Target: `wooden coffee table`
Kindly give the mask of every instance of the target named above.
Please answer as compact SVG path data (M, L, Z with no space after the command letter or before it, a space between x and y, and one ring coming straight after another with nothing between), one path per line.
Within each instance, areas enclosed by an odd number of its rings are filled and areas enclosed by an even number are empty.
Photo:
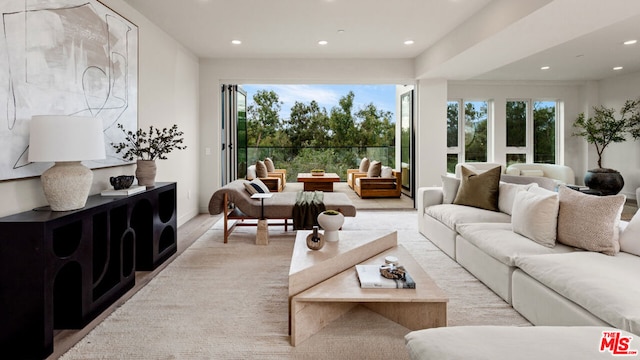
M318 191L333 192L333 182L340 182L340 178L338 174L334 173L325 173L322 175L313 175L310 173L298 173L297 181L303 183L304 191Z
M364 232L359 236L354 234L358 245L354 247L349 244L348 251L340 251L334 248L329 248L326 255L321 252L329 245L313 253L303 252L298 243L306 247L304 240L309 232L299 231L293 253L289 279L290 307L290 342L295 346L308 338L331 322L358 305L362 305L412 330L443 326L447 326L447 307L448 297L425 272L404 247L393 244L397 239L396 232L383 236ZM355 270L355 264L383 264L385 257L390 255L396 256L411 275L416 283L416 289L361 289ZM390 245L388 249L366 259L358 259L357 253L372 252L371 247L384 247ZM342 233L338 244L349 238L347 233ZM373 245L367 245L365 238L370 237ZM297 292L315 282L317 283L303 291ZM332 271L336 269L346 269L342 271Z

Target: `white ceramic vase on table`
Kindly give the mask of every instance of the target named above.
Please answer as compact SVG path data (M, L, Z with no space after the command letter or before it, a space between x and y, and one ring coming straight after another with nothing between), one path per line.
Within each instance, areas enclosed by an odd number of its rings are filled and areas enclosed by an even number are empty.
M324 240L330 242L335 242L339 240L339 230L344 223L344 215L339 212L335 211L324 211L318 215L317 219L318 223L324 230Z

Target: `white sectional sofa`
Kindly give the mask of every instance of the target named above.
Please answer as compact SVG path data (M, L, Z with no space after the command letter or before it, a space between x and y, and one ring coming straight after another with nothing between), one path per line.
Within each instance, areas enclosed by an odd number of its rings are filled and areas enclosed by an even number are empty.
M427 187L418 189L417 200L419 231L449 256L458 262L535 325L574 326L611 326L640 335L640 213L625 230L627 222L618 222L620 211L614 221L611 215L617 205L621 209L625 196L602 198L583 194L565 187L560 188L557 214L546 210L533 200L527 204L526 199L553 198L554 194L535 185L519 185L501 182L499 189L499 212L461 205L446 204L448 180L443 179L444 187ZM572 243L574 238L592 238L585 231L593 233L606 240L604 244L599 243L592 251L587 251ZM537 232L544 227L556 230L552 244L544 244L550 234L540 237ZM520 223L527 211L533 226L523 229ZM598 224L600 214L609 214L608 220ZM546 219L538 226L535 219L537 215ZM622 244L620 253L616 248L618 235ZM593 205L583 211L577 206ZM565 240L566 244L556 241L556 237ZM517 207L518 217L511 216ZM503 174L502 181L511 179ZM579 245L589 249L591 244ZM607 252L615 255L607 255L597 251ZM520 176L519 183L526 179ZM527 180L536 181L535 177ZM597 230L590 230L595 225Z

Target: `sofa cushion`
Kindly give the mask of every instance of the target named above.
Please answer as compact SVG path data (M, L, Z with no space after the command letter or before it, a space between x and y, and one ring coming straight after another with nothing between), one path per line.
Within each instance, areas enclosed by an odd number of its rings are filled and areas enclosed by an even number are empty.
M624 252L629 253L640 256L640 212L636 212L636 213L629 222L628 224L620 234L619 242L620 244L620 250Z
M267 172L275 172L275 167L274 163L271 158L268 157L264 159L264 163L266 167Z
M367 177L379 177L381 173L381 170L382 166L380 162L381 161L371 161L367 172Z
M640 257L622 252L612 257L596 252L577 251L566 254L562 254L527 256L516 258L516 265L530 276L554 291L577 304L604 321L621 329L640 334L640 307L637 302L640 297L640 277L635 275L640 273Z
M444 224L451 229L455 231L458 224L469 223L510 223L511 219L509 215L499 212L492 211L471 207L462 206L451 204L441 204L428 207L425 209L425 213Z
M526 191L522 191L516 194L513 206L512 219L512 223L513 231L530 239L546 247L554 247L556 242L556 233L559 203L557 194L553 193L544 195Z
M409 332L405 337L406 346L411 360L458 360L481 359L504 360L517 359L521 360L612 359L616 358L610 349L599 351L603 332L620 333L623 338L630 338L629 350L637 350L640 345L640 340L633 334L609 327L593 326L517 326L488 326L457 326L426 329Z
M441 176L442 182L443 200L443 204L452 204L457 194L460 183L460 179L448 176Z
M268 173L267 168L264 162L265 161L258 160L255 165L256 171L256 177L259 178L264 178L268 177Z
M359 166L359 172L365 173L366 171L367 173L370 165L370 162L368 158L367 159L366 157L362 159Z
M470 206L493 211L499 211L498 205L499 185L501 171L501 167L496 167L486 171L481 174L477 174L470 170L465 166L461 166L461 183L453 204Z
M612 256L619 251L619 220L626 197L624 195L602 196L589 195L561 186L559 192L560 208L559 206L557 240L562 243L591 251L601 252Z
M575 251L572 247L559 244L553 248L546 247L532 241L526 237L513 232L511 228L511 224L503 223L469 223L457 225L457 230L459 234L472 244L497 260L509 266L515 266L516 258L520 256L546 254L565 253Z
M515 184L503 182L500 182L499 186L499 190L498 205L500 211L510 215L512 215L512 209L516 194L521 191L526 191L530 188L538 185L534 183L528 184Z

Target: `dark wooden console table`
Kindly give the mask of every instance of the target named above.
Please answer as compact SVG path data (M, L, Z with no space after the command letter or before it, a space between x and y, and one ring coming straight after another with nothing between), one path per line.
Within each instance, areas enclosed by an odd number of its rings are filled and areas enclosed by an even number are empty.
M133 286L136 270L152 270L177 251L176 183L158 183L145 191L126 197L106 197L99 195L90 196L84 209L56 213L45 207L0 218L0 358L43 358L53 352L53 329L81 329Z

